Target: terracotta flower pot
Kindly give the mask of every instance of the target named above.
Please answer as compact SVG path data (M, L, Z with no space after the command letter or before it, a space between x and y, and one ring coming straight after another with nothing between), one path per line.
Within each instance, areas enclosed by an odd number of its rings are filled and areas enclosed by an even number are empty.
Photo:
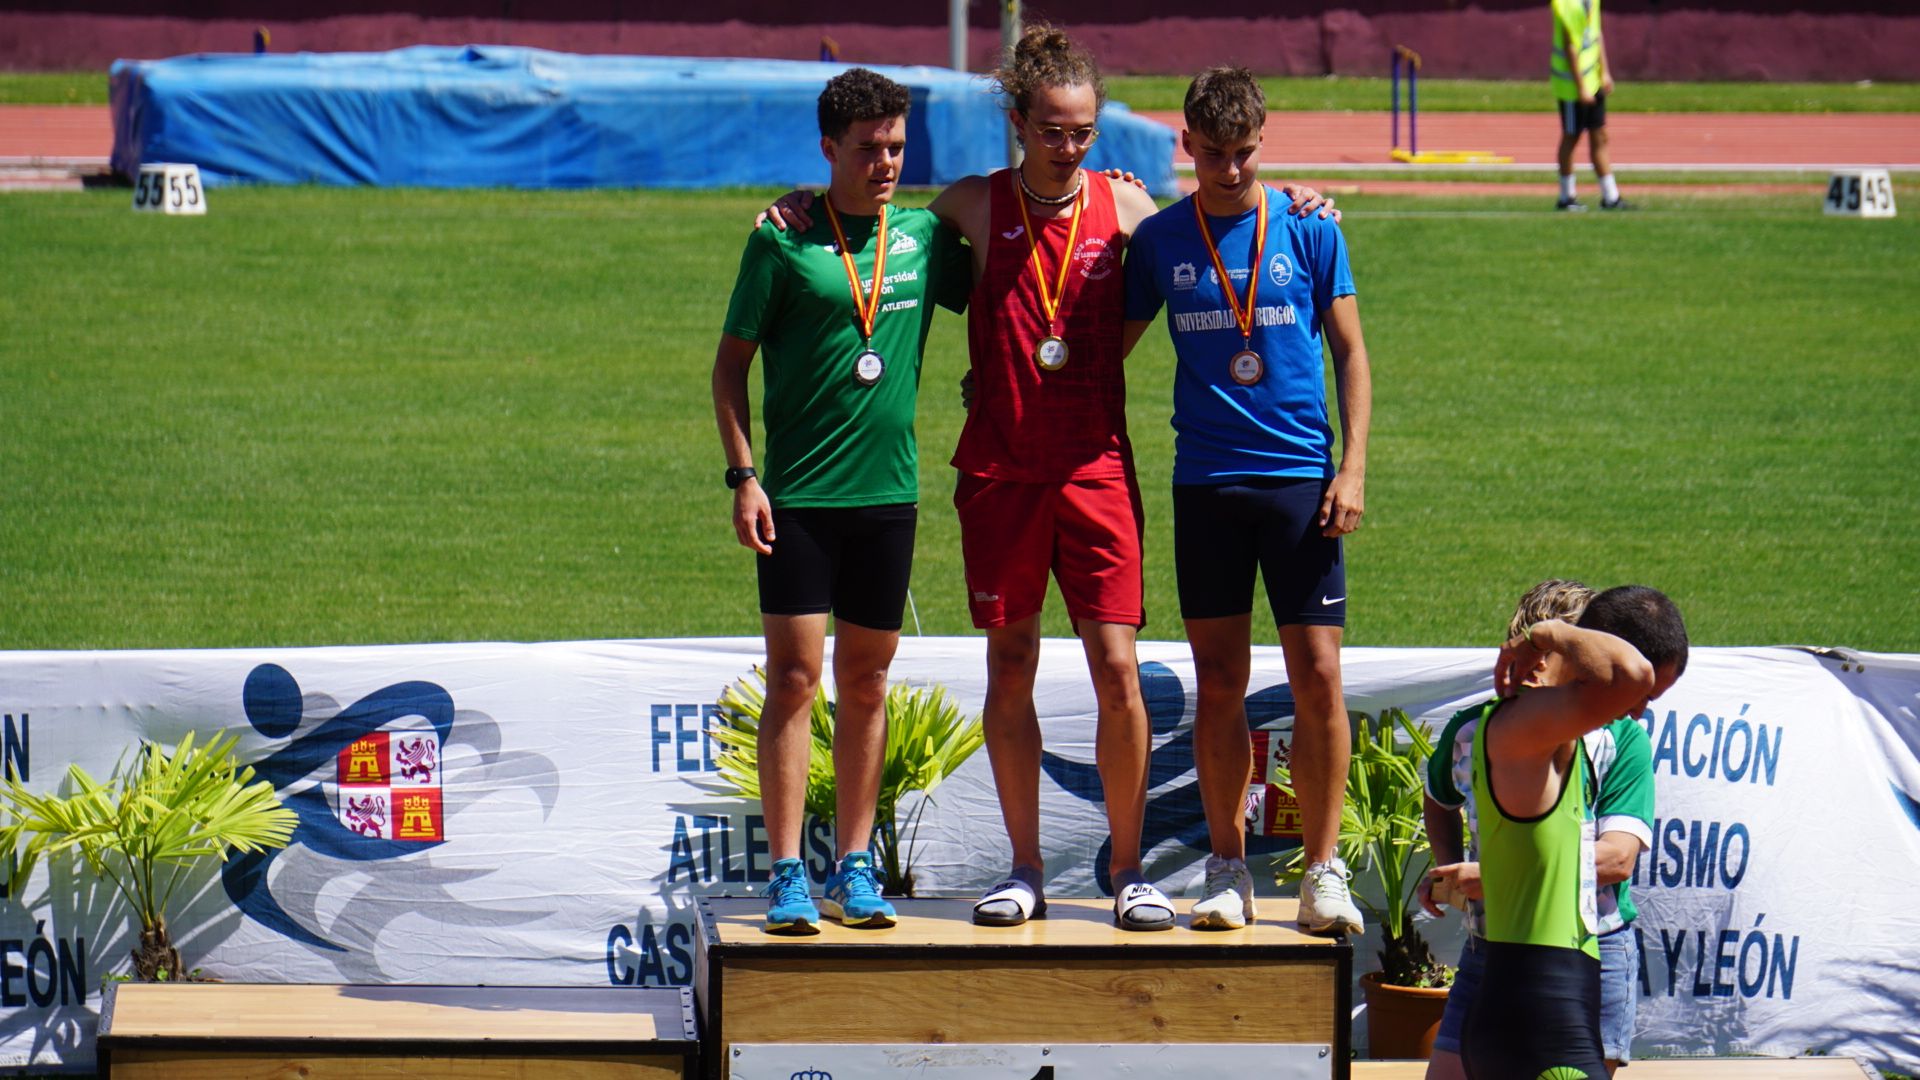
M1430 1057L1450 989L1405 987L1383 984L1380 972L1370 972L1362 976L1361 983L1367 1005L1369 1057L1373 1059L1426 1059Z

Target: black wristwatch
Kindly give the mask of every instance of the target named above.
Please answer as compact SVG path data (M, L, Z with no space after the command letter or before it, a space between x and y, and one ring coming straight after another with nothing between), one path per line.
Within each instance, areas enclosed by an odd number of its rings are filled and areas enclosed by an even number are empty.
M736 489L745 481L758 475L753 467L728 467L725 473L725 484L730 489Z

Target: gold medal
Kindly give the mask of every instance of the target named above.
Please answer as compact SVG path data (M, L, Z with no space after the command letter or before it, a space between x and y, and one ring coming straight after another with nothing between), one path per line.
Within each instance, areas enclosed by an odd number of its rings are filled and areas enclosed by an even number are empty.
M1267 228L1267 195L1265 185L1260 185L1258 193L1258 204L1254 243L1249 264L1249 290L1243 306L1238 296L1212 236L1198 196L1191 197L1199 231L1208 249L1217 276L1243 336L1244 348L1229 360L1229 373L1236 383L1249 387L1260 381L1264 374L1264 361L1251 347L1251 333L1254 326L1258 285L1261 273Z
M1264 375L1264 362L1257 352L1247 348L1235 354L1230 360L1229 371L1235 382L1244 386L1250 386L1259 382Z
M1033 269L1044 315L1047 321L1047 335L1037 344L1033 355L1038 366L1047 371L1057 371L1067 364L1069 351L1065 342L1056 332L1057 314L1063 298L1069 270L1075 250L1082 211L1086 202L1084 176L1075 193L1066 247L1058 268L1055 282L1051 290L1039 257L1037 240L1026 206L1026 196L1022 188L1023 182L1017 168L1011 171L1016 185L1015 196L1029 248L1029 261Z
M856 358L854 373L856 381L864 386L873 386L879 382L885 371L884 359L870 347L883 286L887 251L887 205L882 203L874 241L873 279L870 289L864 289L848 246L846 237L829 195L825 201L829 220L833 230L854 303L856 320L863 338L864 349Z

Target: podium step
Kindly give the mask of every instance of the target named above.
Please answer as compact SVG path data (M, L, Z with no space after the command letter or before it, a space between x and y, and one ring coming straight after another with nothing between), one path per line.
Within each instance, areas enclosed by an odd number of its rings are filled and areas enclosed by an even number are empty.
M698 1047L690 990L663 989L126 983L106 988L97 1041L102 1075L118 1080L189 1076L209 1080L298 1076L305 1080L348 1080L352 1078L464 1078L468 1080L666 1080L694 1074Z
M709 1077L726 1077L737 1046L745 1044L932 1045L1258 1044L1323 1046L1330 1075L1346 1075L1352 948L1346 941L1304 935L1293 927L1293 901L1263 900L1264 919L1243 930L1132 933L1114 927L1108 900L1050 900L1048 917L1012 929L972 925L970 900L903 900L897 926L883 930L848 929L828 920L816 936L771 936L761 929L766 902L758 898L707 898L700 903L695 982Z

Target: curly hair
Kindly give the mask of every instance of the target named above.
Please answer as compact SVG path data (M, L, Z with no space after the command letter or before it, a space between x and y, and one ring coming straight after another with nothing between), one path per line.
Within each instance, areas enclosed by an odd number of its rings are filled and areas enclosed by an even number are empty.
M910 109L911 96L908 88L868 69L855 67L828 80L817 101L817 113L820 132L824 137L837 140L847 132L854 122L906 116Z
M1222 66L1206 70L1192 81L1185 96L1183 110L1187 127L1195 133L1220 143L1258 134L1264 126L1266 115L1264 92L1254 75L1246 68Z
M996 91L1007 96L1015 110L1025 114L1030 107L1033 94L1040 89L1090 85L1096 94L1096 111L1105 106L1106 88L1097 64L1090 52L1072 41L1064 31L1043 23L1027 25L1019 41L1004 51L1000 67L993 73Z
M1594 590L1580 582L1566 579L1549 579L1534 586L1520 599L1508 627L1506 641L1519 636L1535 623L1551 619L1577 624L1588 604L1596 594Z

